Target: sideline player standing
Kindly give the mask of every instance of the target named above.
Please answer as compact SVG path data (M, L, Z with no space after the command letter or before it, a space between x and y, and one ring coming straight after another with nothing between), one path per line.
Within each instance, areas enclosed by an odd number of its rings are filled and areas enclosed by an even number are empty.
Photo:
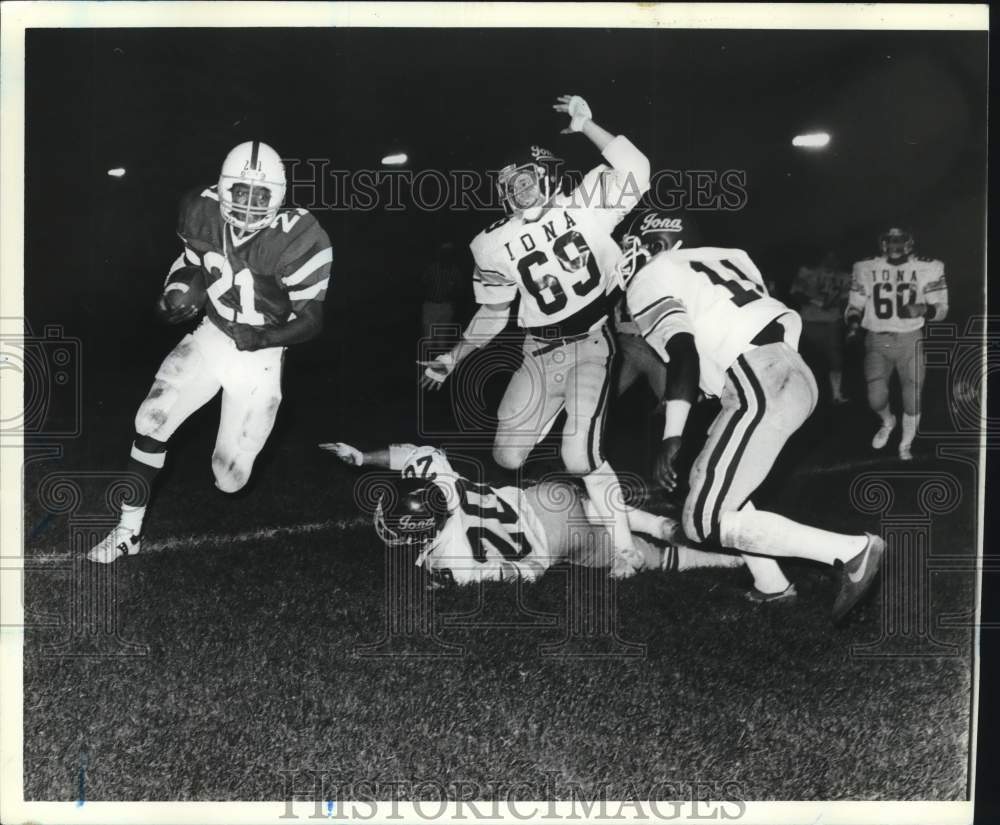
M885 548L883 539L873 535L845 535L803 525L774 513L756 510L749 499L769 473L783 445L814 410L818 393L813 375L796 350L802 322L797 314L768 294L761 274L746 252L738 249L677 247L651 257L640 228L631 229L622 241L626 251L618 270L626 289L630 312L653 349L668 363L664 437L656 477L668 491L677 488L676 462L687 417L699 391L720 398L722 408L709 430L707 441L691 470L689 491L683 509L683 527L690 540L717 543L755 556L800 557L830 565L843 564L841 586L833 607L834 622L841 620L865 593L876 576ZM745 556L755 580L755 601L772 600L796 593L772 561ZM644 216L639 214L632 224L639 227Z
M136 434L127 468L148 483L138 499L123 505L119 525L87 554L91 561L105 563L139 552L141 531L150 489L165 460L168 441L180 424L222 390L221 420L211 464L218 489L232 494L247 484L254 462L272 430L281 398L280 378L285 347L314 338L322 329L322 305L329 281L332 252L327 234L305 209L280 210L286 193L285 169L276 151L262 142L254 141L237 145L225 159L217 186L191 193L182 200L178 231L184 248L167 277L171 284L187 269L204 278L207 293L206 316L194 332L185 336L161 364L154 382L135 419ZM157 304L157 314L169 323L183 323L198 314L195 307L171 310L163 294Z
M925 371L922 349L923 328L927 320L942 321L947 313L948 296L943 263L938 260L913 255L914 242L911 233L899 228L892 228L880 237L881 255L854 263L848 305L845 314L849 337L855 336L861 327L866 330L864 367L869 407L880 417L881 425L872 440L872 447L877 450L885 447L898 422L889 406L889 381L893 372L898 372L902 391L902 432L898 453L902 460L912 460L911 446L919 425L922 387Z
M476 236L470 245L475 260L474 289L479 308L460 341L451 351L425 364L424 388L436 389L468 354L492 340L506 326L511 304L520 292L519 325L526 329L522 363L512 377L499 407L494 459L507 470L521 468L534 446L544 438L562 408L567 410L561 452L566 470L581 477L601 519L615 526L612 535L617 554L613 574L624 577L640 565L630 535L617 476L602 454L602 436L615 348L607 320L617 294L613 273L619 250L610 233L649 188L650 161L625 136L614 136L593 121L589 105L579 96L561 96L553 108L570 116L570 125L563 132L583 132L603 154L613 168L600 166L592 170L568 197L559 192L558 161L549 151L533 145L528 156L499 170L498 189L510 214Z

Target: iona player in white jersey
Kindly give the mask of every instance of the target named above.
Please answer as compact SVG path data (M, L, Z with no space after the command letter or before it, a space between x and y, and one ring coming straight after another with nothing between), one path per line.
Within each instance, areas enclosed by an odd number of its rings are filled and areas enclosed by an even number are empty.
M617 554L615 575L627 576L642 563L634 549L617 476L602 454L602 433L610 394L611 370L616 348L607 320L618 295L613 273L619 250L610 233L649 188L649 161L625 136L614 136L593 122L588 104L578 96L563 96L553 108L571 117L566 132L583 132L611 165L594 168L568 197L559 190L558 160L549 151L533 145L528 156L500 170L498 186L509 215L482 231L470 244L475 261L474 288L479 308L460 341L451 351L425 364L424 387L436 390L464 357L493 339L507 325L511 304L519 296L518 324L526 330L521 365L511 378L499 407L493 457L501 467L513 470L521 467L534 447L546 436L562 409L567 412L560 453L566 470L582 479L602 521L612 524Z
M564 562L593 567L608 567L613 559L611 539L604 527L593 525L586 512L593 506L578 485L565 481L546 481L523 488L476 483L459 473L441 450L425 445L391 444L387 448L364 452L340 441L319 445L346 463L357 467L390 469L400 473L401 481L377 503L374 519L376 531L390 550L412 550L415 564L424 568L435 582L464 585L487 581L534 581L553 565ZM694 549L677 540L680 530L675 520L628 507L627 514L641 560L640 568L676 572L698 567L736 567L743 564L739 556Z
M904 460L912 459L911 446L919 425L920 405L925 368L921 347L925 321L943 321L948 311L948 293L943 264L940 260L915 256L913 235L904 229L892 228L880 237L881 255L854 263L848 306L845 312L849 338L855 336L860 329L866 329L864 368L869 406L880 418L880 427L872 439L873 449L885 447L897 423L889 404L889 381L894 370L899 374L902 393L902 434L897 453Z
M884 541L875 535L844 535L799 524L775 513L755 510L749 498L768 475L783 445L810 415L818 399L815 380L796 349L801 327L799 315L768 294L763 277L746 252L738 249L682 247L683 238L656 228L643 231L641 214L623 238L624 256L618 268L631 314L649 344L668 365L664 436L657 467L657 479L669 491L677 488L677 459L688 414L699 393L720 398L721 409L692 468L683 510L683 527L688 538L742 551L756 582L750 597L760 601L792 597L796 592L775 563L760 556L805 558L831 565L843 565L841 585L833 610L835 622L841 620L871 585L884 553ZM656 236L665 250L652 256L649 249Z

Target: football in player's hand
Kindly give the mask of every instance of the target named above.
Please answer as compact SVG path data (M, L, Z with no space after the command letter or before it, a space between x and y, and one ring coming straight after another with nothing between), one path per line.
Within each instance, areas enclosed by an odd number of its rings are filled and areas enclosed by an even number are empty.
M180 268L169 276L162 295L156 306L160 314L168 323L178 324L193 318L204 308L207 296L202 268L189 266Z

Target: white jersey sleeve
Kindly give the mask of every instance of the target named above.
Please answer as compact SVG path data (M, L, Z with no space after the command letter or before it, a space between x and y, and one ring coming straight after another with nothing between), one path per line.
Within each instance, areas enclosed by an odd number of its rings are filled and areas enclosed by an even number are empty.
M605 148L602 153L611 166L601 165L591 170L569 196L569 205L573 208L593 209L595 224L608 233L637 205L650 186L650 166L648 158L625 137L620 135L614 138Z
M927 261L927 265L922 268L919 301L934 305L936 310L933 320L938 321L944 320L947 314L948 304L948 292L943 261L931 259Z
M474 296L477 303L486 305L501 304L513 301L518 292L518 286L502 256L498 241L500 236L493 233L507 222L502 219L479 233L469 245L475 264L473 272L473 284Z

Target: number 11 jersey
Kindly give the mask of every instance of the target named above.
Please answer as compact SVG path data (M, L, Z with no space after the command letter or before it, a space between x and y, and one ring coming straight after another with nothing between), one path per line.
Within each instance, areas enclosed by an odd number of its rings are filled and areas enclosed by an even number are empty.
M745 251L738 249L683 248L658 254L637 272L628 285L627 300L630 313L643 335L660 357L667 359L665 345L675 334L686 333L693 335L700 360L700 390L707 395L720 397L725 383L725 374L739 356L756 346L751 341L772 321L781 318L785 342L797 350L801 327L801 316L768 294L761 273Z

